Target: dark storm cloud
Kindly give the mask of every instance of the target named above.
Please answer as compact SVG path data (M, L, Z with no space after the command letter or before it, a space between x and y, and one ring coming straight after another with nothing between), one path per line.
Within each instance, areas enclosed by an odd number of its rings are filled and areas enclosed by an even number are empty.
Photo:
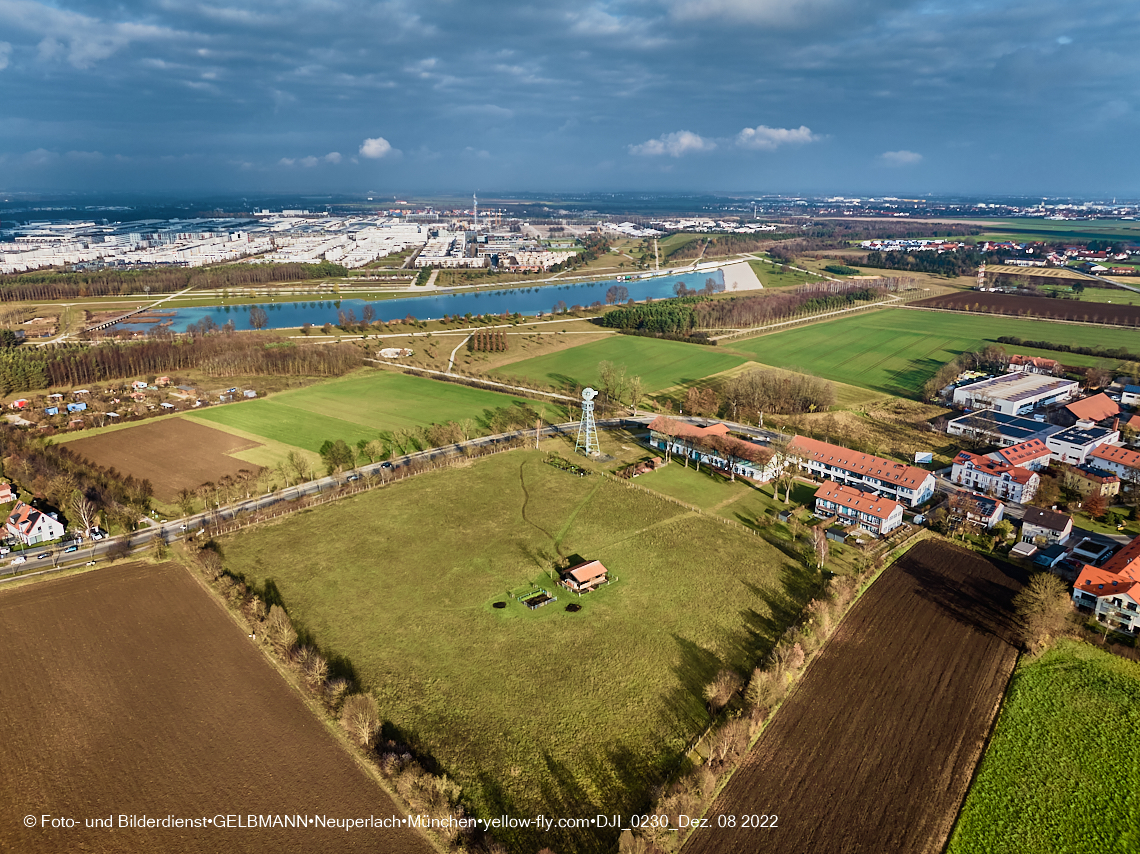
M0 186L38 188L438 189L443 188L664 188L847 191L1130 192L1139 188L1130 142L1137 129L1139 10L1123 0L998 0L965 4L886 0L686 0L521 4L451 0L251 0L194 4L179 0L126 0L113 6L93 0L0 0Z

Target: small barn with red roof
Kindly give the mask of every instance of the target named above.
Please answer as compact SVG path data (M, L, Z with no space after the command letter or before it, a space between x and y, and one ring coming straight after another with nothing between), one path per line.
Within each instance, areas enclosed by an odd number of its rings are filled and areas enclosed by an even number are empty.
M589 592L604 584L609 583L608 570L599 560L592 560L577 564L560 572L560 583L569 590L579 593Z

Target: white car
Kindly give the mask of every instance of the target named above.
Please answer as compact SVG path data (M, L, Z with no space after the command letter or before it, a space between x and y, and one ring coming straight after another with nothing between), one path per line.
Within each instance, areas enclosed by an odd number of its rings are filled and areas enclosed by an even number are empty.
M20 555L12 560L11 564L16 565L21 564L27 562L27 557Z

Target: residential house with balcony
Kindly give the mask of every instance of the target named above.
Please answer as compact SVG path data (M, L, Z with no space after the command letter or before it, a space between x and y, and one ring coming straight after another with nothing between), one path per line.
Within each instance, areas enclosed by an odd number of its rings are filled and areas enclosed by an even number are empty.
M1099 621L1118 631L1135 635L1140 633L1140 538L1135 538L1101 567L1085 564L1076 581L1072 596L1074 602L1078 607L1090 609Z
M895 501L826 479L815 494L815 514L821 517L835 516L843 523L856 524L878 536L886 535L903 523L903 506Z
M951 474L952 482L966 487L973 491L979 492L1017 503L1026 503L1034 497L1040 484L1040 477L1035 471L1010 464L1001 458L994 459L963 451L954 458Z
M881 494L906 506L918 506L934 495L935 479L933 474L923 469L851 450L840 446L797 435L788 445L797 465L820 480L831 480L864 491Z

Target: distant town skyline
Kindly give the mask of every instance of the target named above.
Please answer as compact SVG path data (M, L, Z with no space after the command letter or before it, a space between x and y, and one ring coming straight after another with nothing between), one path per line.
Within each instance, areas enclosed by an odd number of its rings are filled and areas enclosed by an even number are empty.
M387 192L493 191L756 191L789 193L1140 196L1140 176L1132 144L1138 125L1140 7L1115 0L996 0L941 6L927 0L618 0L521 6L498 2L299 0L188 4L135 0L112 7L91 0L0 0L0 191Z

